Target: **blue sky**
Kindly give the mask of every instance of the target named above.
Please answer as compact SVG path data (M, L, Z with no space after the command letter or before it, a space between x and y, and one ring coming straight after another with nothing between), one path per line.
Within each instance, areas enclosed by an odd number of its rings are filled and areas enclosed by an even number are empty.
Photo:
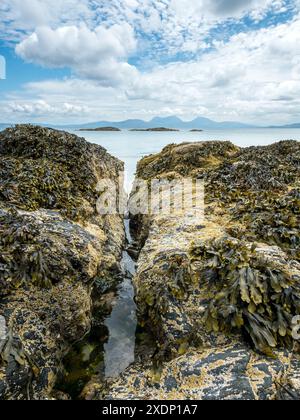
M0 80L0 122L46 122L53 123L84 122L103 119L114 120L133 118L149 119L157 115L176 115L184 119L202 116L225 121L233 120L261 124L274 124L300 122L300 0L80 0L0 0L0 53L6 62L6 79Z

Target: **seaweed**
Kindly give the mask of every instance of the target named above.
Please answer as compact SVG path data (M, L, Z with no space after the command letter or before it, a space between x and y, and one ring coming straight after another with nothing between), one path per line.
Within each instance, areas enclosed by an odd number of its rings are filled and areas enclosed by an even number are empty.
M227 228L228 234L234 237L251 241L262 241L268 244L280 246L292 259L300 260L300 237L299 233L300 219L300 143L296 141L283 141L269 146L244 148L224 162L216 168L211 168L205 173L206 193L205 199L207 205L215 204L227 214L231 222ZM199 171L198 177L202 177L202 171Z
M137 177L144 179L150 179L167 173L171 173L183 176L190 176L192 171L198 172L200 167L204 170L212 166L217 167L224 160L237 153L240 149L228 141L206 141L208 142L190 143L183 143L179 145L172 144L165 147L160 154L147 156L139 162L137 168Z
M295 269L292 262L287 262L281 258L270 257L267 253L259 252L254 245L229 237L224 237L217 240L212 240L205 243L193 243L190 252L192 261L198 260L200 267L200 277L210 278L211 286L216 288L216 293L208 304L205 315L205 322L209 331L216 331L231 332L235 330L242 330L248 334L257 350L267 354L272 354L273 349L280 346L291 346L293 342L291 327L293 317L300 314L300 272Z
M268 244L280 246L292 258L298 261L300 260L300 237L299 233L300 219L300 188L295 188L280 196L270 194L267 196L262 196L258 203L254 198L251 202L243 203L235 212L235 218L239 220L243 225L243 229L239 230L234 227L228 229L228 233L236 237L251 240L262 240Z
M118 179L119 172L123 170L123 163L107 154L105 149L97 145L90 144L83 139L65 132L28 125L18 125L0 133L0 201L7 206L15 206L23 210L32 211L42 208L57 210L63 215L71 220L80 221L96 215L96 203L98 198L97 185L99 179L108 177Z
M229 142L208 142L173 144L164 148L161 153L146 157L138 163L137 176L149 181L154 178L172 179L186 177L203 180L205 184L205 207L206 219L202 230L195 224L192 229L202 242L192 244L190 257L197 260L196 264L191 264L187 270L197 270L198 265L203 268L199 278L203 280L202 297L209 302L205 317L209 330L231 332L235 330L241 332L249 338L256 349L265 353L272 354L274 348L291 346L293 341L291 332L293 316L298 315L300 294L299 287L300 236L299 232L300 220L300 143L291 139L266 146L239 148ZM138 238L143 237L142 246L151 231L151 224L155 219L155 215L151 218L136 216L133 221L133 225L136 229ZM166 291L156 293L148 286L147 301L151 307L157 300L157 295L166 295ZM174 298L183 300L186 295L169 294L165 299L170 302ZM140 276L139 283L150 284L150 275L145 273L145 280ZM159 271L155 260L157 279L166 279ZM181 274L181 267L177 266L172 274L172 278L176 278L175 271ZM219 234L228 236L219 241L212 240ZM157 304L155 310L160 314L166 310ZM185 305L179 301L179 307L186 313ZM198 302L195 290L193 302ZM142 300L145 294L138 290ZM201 326L203 317L199 310ZM211 225L217 228L211 230Z
M38 227L30 217L25 217L19 216L12 211L9 215L0 215L0 286L1 284L0 296L6 295L12 288L18 288L25 284L33 284L43 288L48 288L52 285L51 278L51 272L47 265L44 255L46 249L51 247L49 242L48 244L39 239L39 231Z

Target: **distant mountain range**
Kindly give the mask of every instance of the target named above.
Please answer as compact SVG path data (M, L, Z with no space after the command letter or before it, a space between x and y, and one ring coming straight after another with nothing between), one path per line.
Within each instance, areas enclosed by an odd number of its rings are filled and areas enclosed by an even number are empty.
M146 121L138 119L131 119L123 121L111 122L113 121L101 121L85 124L79 125L77 124L70 127L75 129L80 128L88 128L90 129L111 126L121 129L150 129L159 127L163 127L167 128L184 130L193 129L218 129L227 128L231 129L236 128L253 128L254 126L237 122L218 122L211 120L207 118L199 117L191 121L184 121L179 118L175 116L162 118L163 117L155 117L150 121Z
M130 119L123 121L118 121L114 122L110 121L101 121L82 124L57 125L49 124L41 124L39 125L61 129L71 129L75 130L86 129L91 129L109 127L114 127L122 130L137 129L151 129L159 127L163 127L172 129L187 130L199 129L200 130L229 129L258 128L283 128L287 129L292 128L300 128L300 123L280 126L260 127L253 125L233 121L219 122L207 118L201 117L196 118L191 121L184 121L174 115L169 117L156 117L149 121L145 121L140 119ZM4 124L0 123L0 130L8 127L14 124Z
M272 126L267 128L279 128L294 129L292 128L296 129L299 129L300 127L300 123L294 123L296 124L292 124L280 126Z

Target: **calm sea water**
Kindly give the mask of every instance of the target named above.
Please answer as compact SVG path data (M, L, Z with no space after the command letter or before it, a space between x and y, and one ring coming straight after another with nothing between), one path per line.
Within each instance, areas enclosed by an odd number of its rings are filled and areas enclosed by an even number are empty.
M127 187L130 188L136 169L136 165L138 160L147 155L159 152L162 148L171 143L180 143L186 141L225 140L229 140L238 146L242 147L264 145L271 144L278 141L287 139L300 140L300 129L237 129L233 130L212 130L196 133L187 132L183 131L179 132L131 132L126 130L119 132L77 132L70 130L69 131L85 138L90 142L101 145L106 148L109 153L125 162L127 177Z

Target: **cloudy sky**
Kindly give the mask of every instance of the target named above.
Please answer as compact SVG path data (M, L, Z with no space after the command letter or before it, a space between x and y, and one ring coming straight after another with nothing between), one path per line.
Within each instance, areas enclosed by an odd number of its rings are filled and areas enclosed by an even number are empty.
M166 116L175 115L187 120L199 116L225 121L232 120L260 124L275 124L300 122L300 0L9 0L0 0L0 53L6 62L6 80L0 80L0 122L14 122L23 121L60 123L137 118L149 119L157 115ZM3 74L3 59L0 59L0 79Z

